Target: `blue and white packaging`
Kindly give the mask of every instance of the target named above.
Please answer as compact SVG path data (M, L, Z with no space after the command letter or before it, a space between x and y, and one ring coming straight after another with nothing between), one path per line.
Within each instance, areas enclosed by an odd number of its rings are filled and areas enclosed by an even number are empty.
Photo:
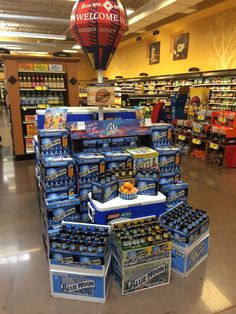
M159 154L159 169L160 173L162 173L175 172L179 170L179 168L181 156L180 150L177 148L171 147L169 148L157 148L157 150Z
M50 267L50 273L51 295L54 297L68 299L83 301L92 302L105 303L107 298L108 293L111 279L111 264L110 261L105 273L100 272L90 271L81 269L77 271L75 269L72 271L63 271L56 270L52 267Z
M104 156L101 155L97 153L93 154L87 153L88 154L82 153L76 155L77 172L78 178L81 187L82 186L87 184L91 185L93 181L97 179L98 175L104 173L105 171L105 161Z
M77 191L75 186L71 186L67 187L63 187L59 188L56 190L48 192L44 190L43 192L44 194L44 198L47 203L53 204L57 204L66 200L75 199L73 198L77 197Z
M198 240L189 246L188 246L184 248L180 246L179 246L175 243L172 244L172 271L176 273L182 277L185 278L195 269L208 257L209 243L209 233L207 232L201 236Z
M133 174L133 159L131 155L132 154L127 153L115 152L106 152L105 154L104 152L106 166L106 170L118 172L118 176L117 174L116 177L125 177L132 176Z
M165 185L162 186L161 191L166 197L166 206L169 208L173 207L179 203L187 201L188 195L188 184L181 181L178 182Z
M53 157L45 157L42 159L41 168L41 181L44 188L47 192L52 192L57 190L58 189L70 186L74 186L76 182L74 168L75 166L73 158L69 157L62 157L57 156Z
M70 154L71 153L69 137L69 131L65 129L61 130L57 130L53 129L54 130L46 129L41 129L43 130L39 130L39 150L42 156L42 157L57 156L66 156Z
M125 145L125 139L121 137L116 137L118 138L112 138L111 141L111 147L113 151L122 151L124 149Z
M50 230L51 228L55 229L59 228L62 224L63 221L78 222L82 221L81 220L80 215L80 209L79 205L80 203L78 199L74 198L74 199L63 201L65 202L59 202L56 204L45 202L44 206L45 208L45 213L47 217L48 227Z
M160 182L159 180L160 187L164 185L171 184L169 183L174 183L178 181L180 181L180 172L178 171L174 172L164 172L160 173Z
M150 178L137 178L136 176L136 186L138 190L138 194L143 195L157 195L158 193L159 186L158 181L159 181L158 179Z
M109 183L106 183L102 184L98 182L93 182L92 185L92 198L102 203L104 203L113 199L117 197L118 195L118 184L116 180Z
M172 133L173 127L171 124L159 123L158 125L152 126L152 131L151 135L152 145L153 148L162 147L170 147L172 142Z

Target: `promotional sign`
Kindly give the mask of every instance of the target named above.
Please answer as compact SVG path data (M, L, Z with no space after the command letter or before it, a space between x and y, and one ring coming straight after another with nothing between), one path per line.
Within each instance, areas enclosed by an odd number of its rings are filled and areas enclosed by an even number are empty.
M77 42L82 48L87 55L93 68L99 70L106 70L124 34L128 29L128 25L126 12L120 0L99 0L95 1L87 0L79 0L75 4L71 14L70 29Z
M87 86L88 96L88 105L93 106L110 106L114 104L115 94L115 92L114 85L108 84L91 84Z

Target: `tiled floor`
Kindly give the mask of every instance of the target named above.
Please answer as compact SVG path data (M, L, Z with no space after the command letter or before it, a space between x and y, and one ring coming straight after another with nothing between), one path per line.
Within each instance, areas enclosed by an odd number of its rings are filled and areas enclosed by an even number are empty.
M236 169L224 169L211 167L203 161L184 157L182 164L183 179L190 184L190 192L189 201L194 205L208 210L210 217L210 247L209 258L185 280L173 274L169 285L124 297L121 296L114 283L112 283L107 302L105 305L58 299L51 299L48 270L41 233L40 219L35 190L36 188L34 177L34 161L19 161L15 162L10 153L10 139L7 116L3 114L0 121L0 134L3 138L0 150L0 227L0 314L16 314L79 313L98 314L119 313L182 314L199 314L218 313L231 314L236 313L236 291L235 287L236 273L236 174Z

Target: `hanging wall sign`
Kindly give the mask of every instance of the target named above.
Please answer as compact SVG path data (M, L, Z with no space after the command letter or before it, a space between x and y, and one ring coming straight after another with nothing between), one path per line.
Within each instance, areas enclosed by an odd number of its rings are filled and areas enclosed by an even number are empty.
M108 84L91 84L87 86L88 98L88 105L93 106L109 106L114 105L115 99L115 92L114 85Z
M74 6L71 16L70 29L76 40L88 57L93 68L100 70L106 70L115 52L115 51L128 28L128 24L126 12L120 0L78 0Z

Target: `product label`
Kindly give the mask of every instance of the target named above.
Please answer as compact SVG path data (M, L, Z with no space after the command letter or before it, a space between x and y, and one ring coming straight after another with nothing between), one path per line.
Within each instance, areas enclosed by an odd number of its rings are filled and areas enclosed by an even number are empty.
M53 221L56 222L62 221L65 218L76 213L76 208L74 207L72 208L70 208L66 211L59 215L53 217Z
M186 140L186 136L182 135L178 135L178 139L184 141Z
M61 140L60 139L56 139L47 144L42 144L42 150L48 150L53 147L57 145L60 145L61 144Z
M192 143L196 144L197 145L201 145L201 140L194 138L193 140L192 138Z
M67 174L67 173L66 169L63 169L59 170L60 171L54 173L50 175L48 175L46 176L46 180L49 181L53 180L61 176L63 176Z
M163 264L153 269L143 276L139 278L135 279L137 280L128 281L128 287L127 285L128 291L133 291L137 289L139 287L143 285L148 282L148 281L152 279L160 274L165 273L167 269L166 268L166 264Z
M181 197L185 196L185 190L181 190L183 191L180 191L174 194L175 195L168 196L168 202L172 202Z
M215 150L219 150L219 145L215 143L210 143L209 147Z
M69 293L73 293L77 292L81 294L88 294L87 293L87 291L84 293L83 292L84 289L95 289L95 281L93 280L89 280L85 281L81 281L77 283L71 284L62 284L61 288L64 292ZM92 294L91 292L90 294Z

